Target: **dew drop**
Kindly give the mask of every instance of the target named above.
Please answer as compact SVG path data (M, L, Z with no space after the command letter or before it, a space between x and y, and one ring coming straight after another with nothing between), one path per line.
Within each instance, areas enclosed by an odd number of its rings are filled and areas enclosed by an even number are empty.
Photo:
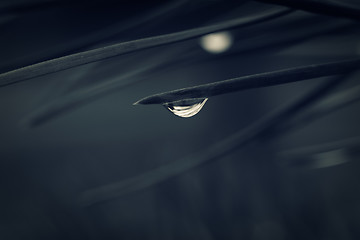
M191 117L195 115L202 109L206 102L207 102L208 98L200 98L202 99L196 98L198 99L188 99L177 101L166 103L162 105L174 114L180 117L187 118Z

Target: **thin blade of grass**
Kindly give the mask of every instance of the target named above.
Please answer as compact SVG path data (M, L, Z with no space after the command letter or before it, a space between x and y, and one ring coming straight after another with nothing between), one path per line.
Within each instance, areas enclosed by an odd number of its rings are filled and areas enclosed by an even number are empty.
M140 50L165 45L190 39L214 32L237 27L242 27L251 25L265 21L274 18L279 17L291 12L291 10L280 8L282 9L276 8L254 15L240 18L209 26L197 28L189 30L147 38L121 43L78 53L42 62L0 74L0 87L5 86L36 77L48 74L53 73L85 64L102 60L128 53L134 52Z
M356 59L354 60L349 60L345 61L321 64L298 67L252 75L235 78L227 80L180 89L153 95L142 99L133 104L135 105L142 104L162 104L186 99L201 98L207 98L218 95L255 88L265 87L300 81L320 77L335 75L350 72L360 68L360 59Z
M53 58L66 55L77 51L88 50L85 48L92 47L99 47L101 42L125 31L135 28L149 22L158 20L165 15L171 14L175 14L179 10L185 7L189 0L174 0L143 13L139 16L134 17L126 21L122 20L116 22L116 21L109 25L96 31L74 38L70 41L59 43L54 48L48 49L43 50L36 55L41 56L41 60ZM22 56L26 58L24 65L31 64L37 61L29 60L34 58L34 56ZM24 9L29 10L25 4ZM68 3L71 7L71 2Z
M355 20L360 20L360 10L354 6L350 6L339 1L313 0L300 0L302 1L296 0L256 0L258 1L273 4L290 7L295 9L307 11L314 13L331 16L347 18Z
M262 24L265 28L258 27L258 30L256 31L251 39L240 39L237 44L230 53L236 55L247 53L250 54L256 51L270 51L276 53L283 49L305 42L310 39L319 36L324 36L325 33L331 35L332 32L347 30L359 29L359 23L355 22L350 22L346 20L332 19L322 19L321 17L314 15L313 17L305 16L300 19L289 19L286 25L282 24L278 24L277 26L271 26L267 28L266 24ZM288 29L287 31L283 31L284 28ZM267 41L263 41L263 39L267 39ZM307 21L307 24L303 23Z
M344 90L336 93L327 98L315 105L310 109L300 116L289 122L283 125L275 131L279 134L283 134L290 131L294 129L298 129L305 126L318 119L334 112L338 110L349 106L359 101L360 101L360 85L357 86L346 90Z
M131 71L126 74L106 81L93 87L89 87L69 94L63 97L58 100L51 102L39 108L34 111L28 116L21 120L21 124L26 126L33 127L37 127L46 123L72 110L74 110L82 106L90 103L102 97L107 95L112 92L118 91L124 88L141 80L139 77L134 80L134 78L149 71L153 70L154 66L148 65L135 71Z
M348 138L330 142L322 143L317 145L305 146L292 149L289 149L279 152L278 155L284 158L289 159L294 159L298 158L302 156L307 156L319 153L326 152L338 149L345 148L357 147L360 146L360 137L358 136L356 137Z
M181 174L191 169L198 167L203 164L220 158L238 149L255 140L260 140L263 136L267 136L268 132L272 129L285 122L296 114L307 108L307 107L323 97L327 94L344 80L343 76L334 78L317 88L309 94L291 103L284 107L277 109L245 128L226 138L214 144L203 151L195 153L189 156L168 164L159 167L146 173L115 183L103 186L83 192L80 196L80 204L84 206L90 206L94 204L110 200L154 185L173 177Z
M98 83L94 85L82 87L78 90L73 90L68 86L60 90L64 94L55 100L48 100L41 104L27 116L21 120L21 124L30 127L38 127L67 113L76 110L81 107L108 95L109 94L120 91L130 85L148 79L150 74L156 71L166 71L174 65L178 66L187 60L187 55L183 56L183 52L191 52L191 48L187 45L173 48L155 55L151 54L141 61L137 60L135 70L126 70L122 75L118 73L110 75L112 77L105 77ZM81 71L76 74L72 74L71 79L66 80L70 82L78 82L88 77L85 71ZM83 67L102 68L99 62L86 65ZM114 66L110 64L110 68L108 67L100 71L106 71L114 67ZM65 94L64 89L69 93ZM60 86L56 86L57 91ZM51 96L55 95L52 91ZM128 57L126 61L130 61ZM116 68L119 64L115 64ZM65 81L60 82L64 83Z

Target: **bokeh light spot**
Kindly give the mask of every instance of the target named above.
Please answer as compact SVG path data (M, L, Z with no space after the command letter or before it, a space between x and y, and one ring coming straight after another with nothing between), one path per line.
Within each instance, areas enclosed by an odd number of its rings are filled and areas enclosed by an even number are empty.
M233 42L233 38L231 34L228 32L218 32L220 33L215 33L206 35L201 38L200 40L200 44L203 49L211 53L216 54L224 52L228 50L231 46Z

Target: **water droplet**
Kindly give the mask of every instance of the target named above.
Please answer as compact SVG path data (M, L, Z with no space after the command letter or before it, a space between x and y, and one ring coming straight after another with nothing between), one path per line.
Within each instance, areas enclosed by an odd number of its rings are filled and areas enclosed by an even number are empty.
M186 118L191 117L195 115L202 109L206 102L207 102L208 98L203 99L204 98L199 99L188 99L177 101L166 103L162 105L165 107L174 114L180 117Z

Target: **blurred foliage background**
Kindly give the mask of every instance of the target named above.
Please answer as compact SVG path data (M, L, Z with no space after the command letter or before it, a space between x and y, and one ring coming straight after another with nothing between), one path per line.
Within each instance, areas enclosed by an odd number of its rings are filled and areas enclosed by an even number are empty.
M316 103L303 110L317 116L309 122L295 115L295 127L286 130L276 129L221 156L154 183L145 176L140 182L146 186L139 189L132 183L120 197L111 193L124 190L110 187L168 164L179 163L210 151L215 145L235 132L245 129L274 110L283 107L307 94L331 78L326 77L276 86L255 89L212 97L195 117L181 119L159 105L133 106L134 101L152 94L236 77L299 66L359 58L360 50L360 21L344 17L323 15L295 9L287 14L252 25L228 30L225 35L231 38L228 49L217 53L210 52L203 46L201 37L131 53L38 77L0 88L0 239L278 239L360 239L359 147L360 143L359 84L359 73L353 73L325 99L321 106L335 105L329 112L316 111ZM187 1L118 1L16 0L0 2L0 72L4 73L22 67L66 55L123 42L196 28L228 20L261 14L266 10L287 7L254 1L207 0ZM82 200L86 192L104 187L111 197L85 205ZM38 114L66 103L62 111L45 121L33 122ZM346 0L341 2L353 9L360 8L359 2ZM351 98L347 104L336 107L339 102L351 93ZM278 122L280 128L290 122Z

